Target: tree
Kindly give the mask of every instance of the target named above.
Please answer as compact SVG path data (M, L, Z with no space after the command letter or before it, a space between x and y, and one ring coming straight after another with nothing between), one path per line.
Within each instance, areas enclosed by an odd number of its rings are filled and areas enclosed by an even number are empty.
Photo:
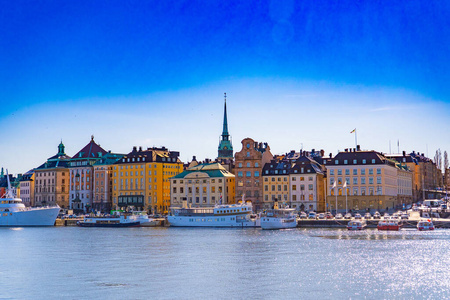
M444 151L444 170L447 170L449 168L449 164L447 151Z

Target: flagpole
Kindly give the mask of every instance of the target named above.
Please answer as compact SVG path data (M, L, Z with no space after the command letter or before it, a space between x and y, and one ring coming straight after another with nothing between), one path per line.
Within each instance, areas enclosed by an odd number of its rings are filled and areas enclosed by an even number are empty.
M345 188L346 198L346 214L348 210L347 205L347 188Z
M335 216L337 213L338 206L337 203L337 197L336 188L335 188L336 202L336 209Z
M355 147L357 150L357 132L355 127Z

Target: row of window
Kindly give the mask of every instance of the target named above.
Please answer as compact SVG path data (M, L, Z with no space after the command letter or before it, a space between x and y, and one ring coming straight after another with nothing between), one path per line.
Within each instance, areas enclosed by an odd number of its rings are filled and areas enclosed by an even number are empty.
M367 164L367 160L366 159L362 159L362 164ZM344 164L348 164L350 162L346 159L344 160L343 161ZM354 158L353 163L354 165L358 164L357 160L355 159ZM377 160L373 159L371 161L372 164L375 164ZM337 158L335 161L336 166L338 163L339 165L339 161ZM324 162L325 164L325 159Z
M246 177L252 177L252 173L251 171L247 171L246 173ZM258 177L260 176L260 172L259 171L255 171L254 173L254 177ZM241 171L238 172L238 177L243 177L243 172Z
M360 183L361 185L365 185L366 183L366 177L361 177L360 179ZM337 179L337 183L338 185L342 185L343 184L343 180L342 177L338 177ZM368 184L374 184L374 177L368 177ZM377 177L376 180L376 184L382 184L382 177ZM353 185L358 185L358 177L353 177ZM336 178L332 177L330 179L330 185L332 186L334 183ZM346 176L345 180L348 185L350 184L350 178Z
M247 169L248 168L252 167L251 162L247 162L246 165ZM258 168L259 167L259 163L257 162L255 162L254 165L254 167ZM238 168L242 168L243 166L243 164L242 163L238 163Z
M368 170L368 174L371 175L375 174L374 173L374 169L373 168L369 168ZM366 169L360 169L360 175L366 175ZM354 175L358 175L358 169L352 169L352 174ZM329 174L331 175L335 175L335 170L333 169L329 169ZM343 171L342 169L337 169L337 175L342 175ZM379 175L381 175L381 168L377 168L376 170L376 174ZM350 175L350 169L345 169L345 175Z
M377 195L382 195L382 191L383 191L382 187L377 187L377 189L370 187L368 189L365 187L357 188L359 187L354 187L353 190L353 194L350 194L350 188L343 189L341 188L338 189L338 195L340 196L345 195L346 192L348 196L349 195L353 195L355 196L362 195L360 196L371 195L375 195L375 190ZM330 193L333 197L335 194L334 189L331 189ZM367 192L368 190L368 194Z

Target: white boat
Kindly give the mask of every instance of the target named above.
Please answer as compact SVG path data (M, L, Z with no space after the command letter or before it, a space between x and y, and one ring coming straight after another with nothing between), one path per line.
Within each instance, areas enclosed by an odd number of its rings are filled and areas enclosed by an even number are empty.
M296 228L297 226L297 219L295 214L296 210L291 208L275 208L267 211L261 215L261 229L275 229Z
M363 230L366 226L366 220L362 219L355 219L348 222L347 229L350 230Z
M136 220L140 222L140 226L143 227L152 227L161 226L164 219L162 218L154 218L150 217L144 212L133 212L132 215Z
M23 204L21 199L16 197L9 180L9 175L7 175L8 186L5 194L3 198L0 198L0 227L11 227L34 226L54 226L55 222L60 210L59 206L44 207L28 208Z
M124 215L118 215L120 216L101 217L103 216L86 217L82 220L77 222L77 225L81 227L138 227L141 223L138 221L136 216Z
M183 208L171 208L170 213L167 217L170 226L177 227L234 227L238 228L253 227L260 227L260 218L256 215L252 214L252 204L240 204L218 205L211 207Z
M420 220L417 225L417 229L420 231L434 230L435 228L433 222L430 220Z

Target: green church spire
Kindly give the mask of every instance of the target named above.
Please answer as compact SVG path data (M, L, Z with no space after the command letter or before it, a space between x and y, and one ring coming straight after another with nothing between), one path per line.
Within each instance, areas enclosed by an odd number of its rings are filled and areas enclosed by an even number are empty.
M228 130L227 116L226 99L226 93L224 93L224 113L223 126L223 130L219 144L218 151L218 158L221 159L228 159L233 158L233 148L230 140L230 136Z

